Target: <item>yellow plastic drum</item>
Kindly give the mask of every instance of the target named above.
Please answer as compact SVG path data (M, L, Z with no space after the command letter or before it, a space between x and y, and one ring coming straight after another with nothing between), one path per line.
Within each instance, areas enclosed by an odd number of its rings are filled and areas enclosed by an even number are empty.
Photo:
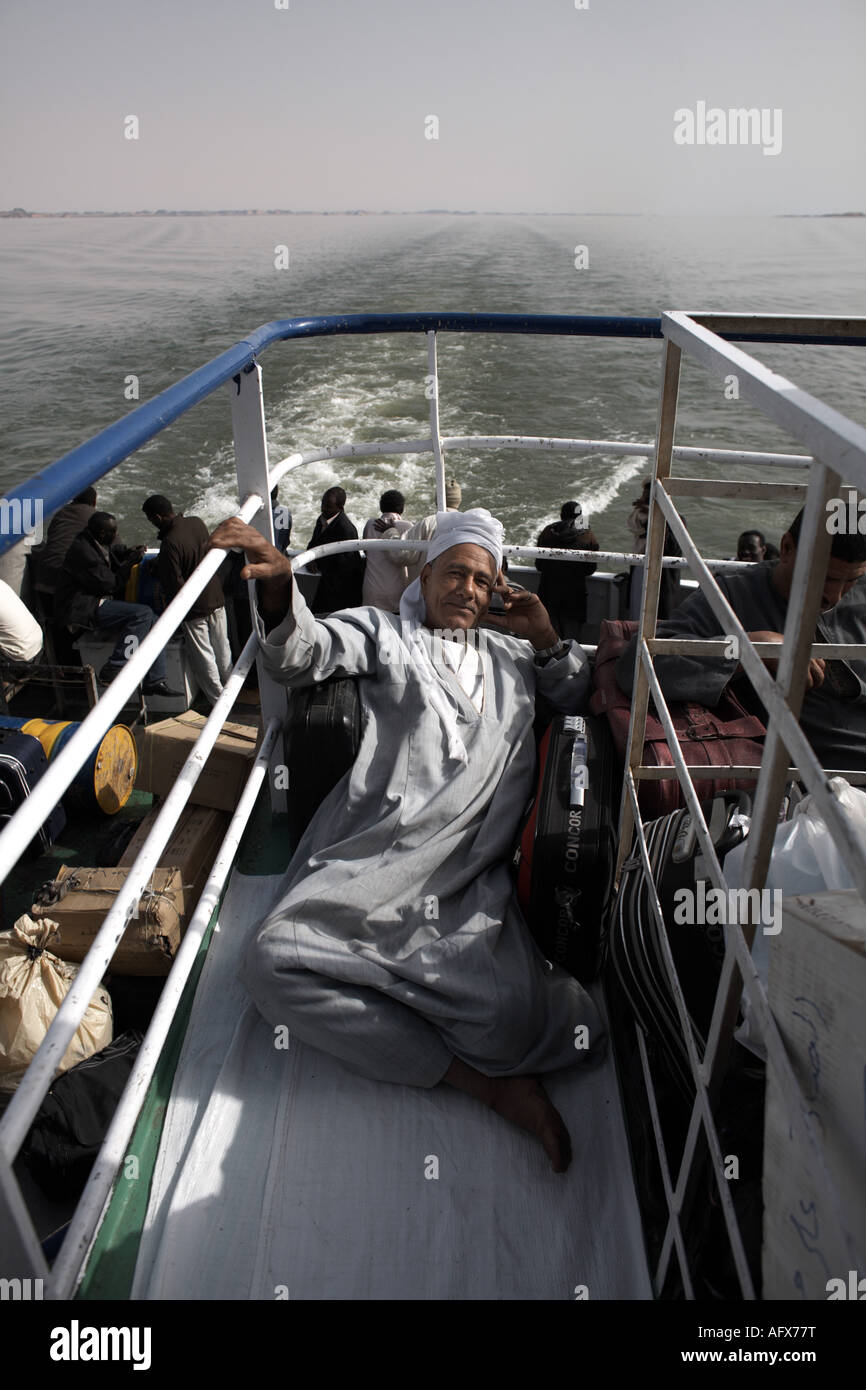
M137 769L137 748L133 735L125 725L116 725L108 730L99 744L76 775L73 784L79 789L88 805L112 816L125 805L134 787ZM73 722L34 719L21 723L22 731L39 739L49 761L55 757L79 728L81 724Z

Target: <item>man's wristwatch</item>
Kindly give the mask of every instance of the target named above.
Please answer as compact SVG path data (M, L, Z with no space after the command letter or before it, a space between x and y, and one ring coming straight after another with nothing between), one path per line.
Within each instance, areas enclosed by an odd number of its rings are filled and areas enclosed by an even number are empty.
M560 639L555 645L535 652L535 661L540 664L545 665L550 661L562 657L570 648L570 643L564 639Z

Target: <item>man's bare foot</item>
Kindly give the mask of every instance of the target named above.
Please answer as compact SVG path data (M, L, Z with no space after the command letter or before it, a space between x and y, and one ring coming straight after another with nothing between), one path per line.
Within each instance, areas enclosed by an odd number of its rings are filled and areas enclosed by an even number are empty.
M537 1078L529 1076L519 1077L487 1077L458 1058L453 1058L443 1081L480 1100L506 1119L537 1137L543 1145L555 1172L566 1172L572 1156L570 1137L563 1121Z
M493 1097L490 1103L492 1109L509 1121L535 1135L541 1141L555 1172L565 1172L570 1164L572 1154L570 1138L564 1122L537 1078L529 1076L492 1078Z

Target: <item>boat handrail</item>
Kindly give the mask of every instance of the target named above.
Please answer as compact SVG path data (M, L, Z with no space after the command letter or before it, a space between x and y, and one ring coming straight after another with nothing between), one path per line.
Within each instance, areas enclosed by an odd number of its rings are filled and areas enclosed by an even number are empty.
M694 1086L692 1113L674 1182L659 1119L650 1066L639 1028L637 1041L668 1209L668 1220L652 1284L657 1294L662 1291L674 1251L687 1295L694 1296L681 1220L695 1185L699 1137L703 1134L711 1154L714 1177L742 1295L754 1299L755 1291L726 1176L713 1109L732 1044L739 1002L743 989L782 1095L788 1119L804 1144L853 1258L864 1264L845 1222L838 1189L829 1172L809 1101L796 1075L750 953L758 924L728 920L722 969L703 1055L699 1056L684 995L673 958L654 881L638 798L638 783L649 770L641 764L650 697L662 725L712 885L727 895L728 886L653 663L653 657L685 645L656 638L664 534L669 527L725 634L724 643L734 642L741 667L768 713L767 734L741 877L747 894L764 889L784 786L789 776L788 749L797 761L796 775L804 781L829 829L862 902L866 905L866 851L837 803L828 778L798 721L831 545L828 507L844 486L866 491L866 431L720 338L688 314L663 314L665 342L636 665L621 815L617 879L634 840L651 889L650 897ZM788 603L783 644L775 679L761 661L766 644L753 643L701 556L673 502L676 480L671 478L682 353L692 354L708 371L724 375L735 369L741 393L814 453ZM712 495L712 485L695 480L694 494Z
M440 331L479 333L615 337L650 340L662 338L662 319L648 317L471 313L402 313L315 316L276 320L259 327L241 341L122 418L6 494L9 504L39 501L45 516L53 513L218 388L233 379L240 393L241 378L255 369L258 356L276 341L385 332L434 334ZM741 342L850 346L866 346L866 319L818 316L738 315L720 329L722 337ZM0 534L0 556L21 538ZM721 316L695 313L691 318L715 323Z

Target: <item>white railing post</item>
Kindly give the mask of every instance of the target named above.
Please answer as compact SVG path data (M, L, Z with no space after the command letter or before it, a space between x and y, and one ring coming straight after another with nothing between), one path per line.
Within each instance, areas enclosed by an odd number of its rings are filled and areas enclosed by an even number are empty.
M270 542L274 543L273 519L270 503L270 488L267 441L262 388L262 371L256 363L226 384L230 397L239 497L242 502L250 493L262 497L262 506L250 523ZM280 733L275 742L270 764L269 781L271 808L274 813L285 812L287 808L286 789L278 785L277 768L285 764L283 729L287 718L287 698L285 688L277 684L265 670L260 653L257 657L257 671L263 728L276 718L279 722ZM251 609L255 600L255 585L250 582L249 589Z
M444 457L439 418L439 385L436 338L436 332L431 330L428 334L428 366L427 391L430 401L431 440L434 457L436 477L436 511L442 511L446 509L445 494L445 480Z

